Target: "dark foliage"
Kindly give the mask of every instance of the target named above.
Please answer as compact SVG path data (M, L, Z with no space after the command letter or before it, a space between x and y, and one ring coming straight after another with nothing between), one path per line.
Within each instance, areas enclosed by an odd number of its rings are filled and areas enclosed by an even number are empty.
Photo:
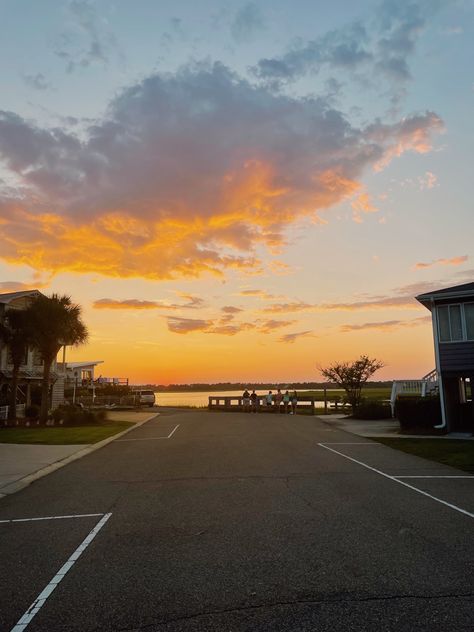
M391 418L391 408L389 404L386 404L376 400L363 400L355 409L352 415L353 418L358 419L370 420L387 419Z
M433 429L435 425L440 425L442 421L441 412L441 408L439 396L432 397L406 397L398 398L395 405L395 414L399 421L402 430Z
M68 426L83 426L96 425L102 423L106 418L106 412L102 410L96 411L89 410L76 406L60 406L52 412L52 418L56 424L61 424Z

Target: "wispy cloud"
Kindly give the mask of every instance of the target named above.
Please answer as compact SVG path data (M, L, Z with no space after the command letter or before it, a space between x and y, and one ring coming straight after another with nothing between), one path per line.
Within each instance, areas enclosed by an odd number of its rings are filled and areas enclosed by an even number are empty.
M206 331L213 325L210 321L199 319L193 319L174 317L168 317L167 322L169 331L179 334L186 334L191 332Z
M26 291L34 289L41 289L46 287L49 285L49 281L45 282L37 281L33 281L30 283L19 282L13 281L2 281L0 284L0 291L7 293L10 292Z
M289 326L295 323L295 320L277 320L269 319L271 320L259 321L258 326L258 331L262 333L271 333L276 330Z
M265 27L265 21L261 10L255 2L248 2L239 8L236 13L231 24L231 33L234 40L239 44L251 42L257 34Z
M314 39L295 45L283 55L261 59L253 69L255 76L276 88L294 81L306 75L317 74L324 69L343 71L360 82L363 78L365 86L372 85L379 87L381 78L386 80L391 88L392 100L395 104L404 94L406 82L411 79L409 60L415 50L418 39L429 21L441 4L438 0L411 0L405 3L401 3L390 0L383 0L375 9L371 18L362 18Z
M238 313L244 311L242 310L244 309L233 306L225 306L221 308L221 311L227 314L231 314L234 315Z
M105 65L109 64L111 51L118 53L119 51L116 39L104 20L100 18L93 4L86 0L71 0L68 5L68 14L70 29L60 34L54 52L66 65L66 71L71 74L78 68L85 68L98 63Z
M94 301L93 307L97 309L109 309L132 310L167 310L196 309L200 308L205 304L202 298L187 294L178 293L182 298L186 299L186 303L171 303L163 301L154 301L135 299L128 299L120 300L105 298Z
M394 320L378 322L370 322L359 324L345 324L340 327L340 331L344 333L349 332L365 330L392 331L402 328L409 328L431 323L431 316L427 316L409 320Z
M219 335L234 336L243 332L254 331L259 334L268 335L278 330L288 326L294 324L295 320L266 320L258 319L253 322L242 321L238 322L234 320L236 313L232 312L219 319L193 319L177 317L167 317L168 329L174 333L183 334L194 332Z
M335 311L363 311L385 309L421 309L420 305L416 300L414 296L446 286L446 282L423 282L406 285L392 290L391 294L385 295L369 296L363 300L358 300L328 303L309 303L302 301L297 301L282 303L275 303L260 310L264 313L324 312Z
M279 338L279 342L287 344L291 344L295 343L299 339L305 337L315 337L311 330L306 331L296 332L283 335Z
M35 90L39 91L43 91L47 90L51 88L51 83L47 81L46 77L41 73L37 73L33 75L25 74L22 75L23 80L27 86Z
M424 176L420 176L418 179L420 190L436 188L434 187L438 186L437 181L438 181L437 177L433 172L427 171Z
M293 301L295 302L276 303L262 309L262 312L267 313L287 313L309 311L317 311L317 304L312 304L301 301Z
M430 268L437 265L444 265L457 266L462 264L468 261L468 255L463 255L450 258L441 258L434 260L430 262L419 262L414 265L414 269L423 269Z
M244 289L239 292L239 295L243 296L260 298L266 300L274 300L282 297L281 296L270 293L265 290L261 289Z

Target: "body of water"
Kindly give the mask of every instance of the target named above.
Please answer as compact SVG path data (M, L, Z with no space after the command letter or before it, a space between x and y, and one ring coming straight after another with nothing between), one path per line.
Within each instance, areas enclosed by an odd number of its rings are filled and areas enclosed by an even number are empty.
M208 406L209 396L232 397L240 397L244 391L218 391L198 392L194 391L172 392L155 392L156 400L157 405L173 407L174 406ZM269 390L257 390L257 395L265 395ZM324 407L324 402L315 402L316 407ZM306 391L296 391L303 396ZM272 389L274 394L277 389Z

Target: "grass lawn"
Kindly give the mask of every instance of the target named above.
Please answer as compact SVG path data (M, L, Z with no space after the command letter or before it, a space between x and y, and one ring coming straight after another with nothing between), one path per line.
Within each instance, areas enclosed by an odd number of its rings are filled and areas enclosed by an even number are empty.
M382 443L392 448L460 469L474 474L474 440L434 439L386 438L374 437L375 441Z
M40 427L0 428L0 443L25 444L61 445L80 444L92 444L100 441L124 430L136 424L132 422L122 421L111 421L92 426L50 427Z

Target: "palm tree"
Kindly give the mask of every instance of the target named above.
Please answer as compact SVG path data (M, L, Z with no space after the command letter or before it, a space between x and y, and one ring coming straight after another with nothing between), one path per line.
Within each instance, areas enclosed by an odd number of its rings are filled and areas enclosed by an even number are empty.
M43 363L43 376L40 415L40 422L45 423L48 417L49 401L49 391L51 367L62 345L77 345L85 343L88 337L88 331L81 318L81 307L77 304L73 304L70 296L54 294L50 297L43 295L36 296L26 310L31 336L32 344L40 353Z
M18 385L18 379L20 366L24 363L28 348L28 337L29 329L26 317L25 311L17 309L9 309L6 313L4 323L0 322L0 339L8 346L11 358L13 368L12 373L12 381L10 386L8 416L9 420L16 420L16 404Z

